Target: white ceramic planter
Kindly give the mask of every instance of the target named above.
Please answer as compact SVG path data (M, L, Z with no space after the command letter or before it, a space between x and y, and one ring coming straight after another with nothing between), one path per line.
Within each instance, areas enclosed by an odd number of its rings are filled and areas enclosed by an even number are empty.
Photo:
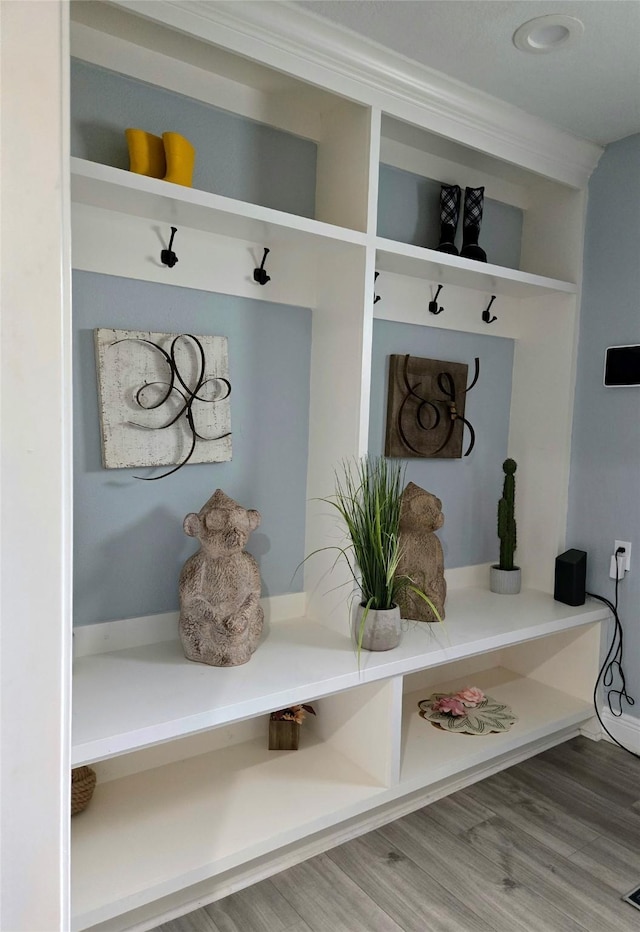
M490 566L490 590L495 593L502 594L519 594L521 587L521 571L519 567L515 567L513 570L502 570L496 565Z
M397 647L401 638L401 619L399 607L397 605L390 609L384 610L377 610L369 609L364 623L364 627L361 648L372 651L385 651ZM366 606L358 605L356 610L354 622L354 638L358 644L363 615Z

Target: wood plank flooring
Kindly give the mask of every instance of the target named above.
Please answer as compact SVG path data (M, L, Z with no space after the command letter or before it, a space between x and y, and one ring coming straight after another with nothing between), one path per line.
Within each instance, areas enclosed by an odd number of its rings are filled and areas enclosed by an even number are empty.
M155 932L640 932L640 911L621 901L621 895L640 883L640 762L611 744L577 738L361 837L344 844L240 892L159 927Z

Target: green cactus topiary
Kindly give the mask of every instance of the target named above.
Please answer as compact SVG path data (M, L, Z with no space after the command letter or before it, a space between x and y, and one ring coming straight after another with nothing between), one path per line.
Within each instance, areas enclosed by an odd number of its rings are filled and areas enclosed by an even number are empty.
M517 468L516 462L511 458L504 460L503 469L505 475L502 498L498 502L498 536L500 540L500 554L499 569L510 571L514 569L514 554L517 546L515 512L515 480L514 475Z

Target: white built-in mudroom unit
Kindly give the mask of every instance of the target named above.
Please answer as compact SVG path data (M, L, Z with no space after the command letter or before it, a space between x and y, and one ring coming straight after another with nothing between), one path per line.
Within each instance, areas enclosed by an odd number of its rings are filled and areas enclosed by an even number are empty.
M19 856L6 865L7 929L143 930L216 899L580 733L598 737L592 702L605 608L590 599L577 609L553 600L554 560L566 547L565 536L586 186L601 149L354 38L288 4L120 0L49 5L31 23L27 4L3 10L3 90L28 87L30 113L8 112L5 131L18 134L24 119L35 134L24 152L6 138L3 151L23 187L6 195L16 223L10 249L29 252L38 282L15 276L14 295L32 294L12 332L6 372L17 380L6 430L32 431L34 449L6 467L23 476L22 492L6 506L17 544L6 566L5 606L21 607L39 623L10 635L3 682L8 754L26 731L38 737L28 771L6 776L16 795L2 833L43 838L30 866ZM457 460L411 461L407 475L443 500L447 593L445 625L406 625L399 648L358 657L350 637L347 578L331 551L303 558L342 539L334 517L320 499L331 495L340 462L383 450L388 356L406 353L480 365L480 377L466 404L477 438L472 455ZM95 327L228 336L233 460L191 465L155 482L148 470L102 468L93 336ZM198 510L217 487L263 516L252 542L263 580L265 638L248 664L224 669L188 662L177 637L177 578L194 545L182 532L183 515ZM417 713L420 698L472 682L515 709L519 720L509 732L474 739L431 728ZM484 264L437 251L437 193L442 183L485 187ZM129 172L124 129L183 132L197 149L193 188ZM489 592L489 566L497 557L495 514L505 456L517 460L518 561L524 586L517 597ZM305 722L299 751L275 754L266 747L270 712L297 703L312 703L317 714ZM69 773L82 764L95 768L98 786L86 811L69 821ZM178 263L170 269L159 260L173 226ZM253 274L267 248L268 284L260 286ZM34 671L28 689L11 672L27 665ZM427 309L440 284L439 315ZM40 220L22 230L20 214Z

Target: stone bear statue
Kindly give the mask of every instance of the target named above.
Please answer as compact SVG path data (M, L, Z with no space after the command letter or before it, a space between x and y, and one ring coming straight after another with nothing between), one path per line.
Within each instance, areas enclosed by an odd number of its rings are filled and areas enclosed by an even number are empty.
M400 521L400 543L401 555L397 573L410 577L414 584L431 599L443 619L445 615L444 606L446 595L443 552L440 541L434 532L443 526L442 501L410 481L403 492ZM403 591L399 601L402 618L429 622L438 620L429 605L409 589Z
M223 667L246 663L256 649L262 632L264 615L260 603L261 583L258 565L255 560L244 548L252 531L260 525L261 517L258 511L246 509L218 489L197 514L192 512L185 517L183 525L185 533L200 540L200 549L185 562L180 577L180 636L187 659Z

